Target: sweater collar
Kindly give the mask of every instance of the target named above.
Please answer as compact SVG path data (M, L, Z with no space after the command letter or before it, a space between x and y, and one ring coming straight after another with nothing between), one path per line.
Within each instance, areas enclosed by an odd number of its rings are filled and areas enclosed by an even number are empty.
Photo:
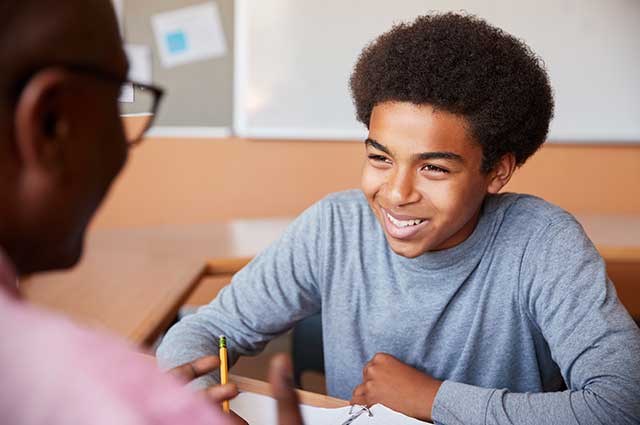
M467 263L475 262L473 260L481 257L487 244L491 231L494 222L493 217L495 209L495 198L489 194L485 199L481 208L481 213L475 228L469 237L459 244L453 247L443 250L427 252L415 258L409 258L403 257L394 253L400 263L411 268L425 270L437 270L446 269L452 267L459 267L462 262Z

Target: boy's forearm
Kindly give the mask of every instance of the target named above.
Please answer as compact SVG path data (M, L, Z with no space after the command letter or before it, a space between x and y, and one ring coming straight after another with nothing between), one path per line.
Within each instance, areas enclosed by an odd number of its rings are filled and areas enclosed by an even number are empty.
M433 422L437 424L494 425L529 424L534 425L547 424L560 424L599 425L603 423L620 424L637 424L640 419L640 403L631 399L623 400L614 398L614 394L606 399L592 390L568 391L544 393L511 393L503 389L488 389L449 381L445 381L437 394L433 409Z

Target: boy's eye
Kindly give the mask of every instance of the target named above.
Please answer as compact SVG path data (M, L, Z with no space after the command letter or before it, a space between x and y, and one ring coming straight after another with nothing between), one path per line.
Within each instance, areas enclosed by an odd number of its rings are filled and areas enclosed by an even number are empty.
M377 162L383 162L390 163L390 162L385 156L373 154L369 154L368 157L370 159Z
M445 169L434 165L428 164L422 168L430 172L441 173L445 174L450 172L449 171Z

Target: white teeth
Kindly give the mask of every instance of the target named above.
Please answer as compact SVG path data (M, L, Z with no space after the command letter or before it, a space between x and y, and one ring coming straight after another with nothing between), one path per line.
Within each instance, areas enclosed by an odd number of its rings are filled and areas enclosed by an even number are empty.
M399 220L394 218L394 217L387 213L387 215L389 219L395 226L400 227L405 227L419 224L423 222L424 220L419 219L409 220Z

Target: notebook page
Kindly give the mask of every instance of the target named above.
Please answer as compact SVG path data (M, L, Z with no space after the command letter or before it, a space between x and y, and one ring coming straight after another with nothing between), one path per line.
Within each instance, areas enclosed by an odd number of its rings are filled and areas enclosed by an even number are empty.
M386 425L390 424L397 425L419 425L432 424L427 422L424 422L395 411L381 404L376 404L370 409L374 417L369 417L368 420L360 422L354 422L354 424L358 424L381 425Z
M271 397L249 392L243 392L230 402L231 409L252 425L277 425L276 406L275 400ZM428 424L394 411L382 405L376 404L371 409L373 416L369 417L366 413L359 416L351 425L421 425ZM301 405L301 411L305 425L340 425L349 418L350 406L339 408L322 408L305 405Z
M241 392L237 397L230 402L230 408L251 425L277 425L277 416L276 403L274 399L264 395L248 392ZM305 425L339 425L348 418L349 407L337 408L322 408L305 405L300 406Z

